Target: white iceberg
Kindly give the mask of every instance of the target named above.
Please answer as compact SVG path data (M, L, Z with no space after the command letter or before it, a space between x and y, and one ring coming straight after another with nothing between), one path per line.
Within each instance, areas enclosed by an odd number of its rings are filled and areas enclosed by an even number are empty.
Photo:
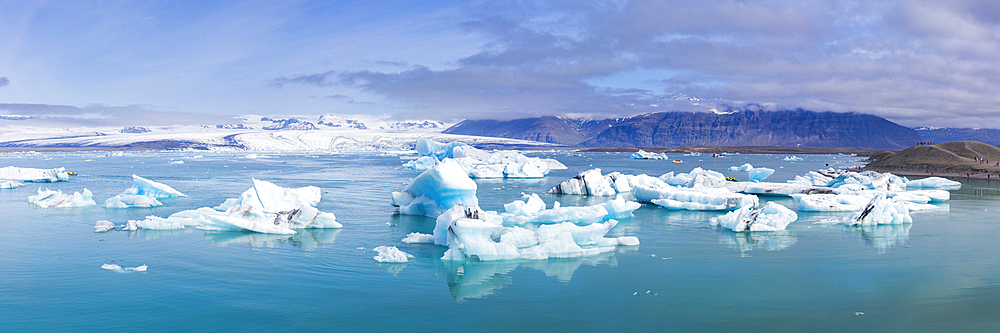
M163 204L156 199L185 197L186 195L178 191L167 185L153 181L147 179L133 174L133 186L127 189L121 194L106 200L104 207L111 208L147 208L160 206Z
M297 188L283 188L269 182L252 179L255 185L246 191L237 199L228 199L221 205L215 208L204 207L194 210L181 211L164 218L149 216L144 220L130 220L122 230L152 229L157 230L182 229L191 226L204 230L248 230L262 233L281 234L296 234L295 229L316 228L343 228L342 224L338 223L334 214L319 211L315 206L320 200L321 191L318 187L312 186Z
M913 180L909 180L905 182L906 188L940 188L957 189L961 187L961 183L960 182L947 179L939 177L929 177L921 179Z
M455 160L470 177L475 178L542 178L552 169L566 169L565 165L555 160L529 157L514 151L498 151L491 153L457 142L445 144L425 139L419 139L416 144L417 152L421 157L416 160L408 162L403 166L416 170L427 170L446 160Z
M726 188L734 192L749 194L772 196L790 196L794 194L835 194L834 189L825 187L812 186L787 183L781 183L761 182L757 183L751 182L726 182Z
M747 172L753 169L754 168L750 163L746 163L740 166L730 166L729 171Z
M420 171L424 171L432 168L438 164L438 160L432 156L421 156L416 159L410 161L404 164L403 166L409 169Z
M68 181L69 177L69 173L65 171L65 168L43 169L13 167L15 166L10 166L6 167L0 168L0 179L21 181L28 182L49 182Z
M434 236L429 234L425 234L419 233L414 232L407 235L401 242L409 244L434 244Z
M141 195L117 195L117 196L107 199L103 206L107 208L118 208L122 209L127 208L149 208L164 205L155 198Z
M845 211L855 211L859 209L869 202L871 198L859 195L817 194L810 195L792 195L798 202L797 210L802 211L824 212Z
M391 192L392 205L398 207L401 214L436 217L445 211L456 205L461 205L474 207L478 205L478 200L476 196L477 184L465 173L456 161L448 159L433 168L422 173L418 176L401 192Z
M751 182L760 182L772 175L775 171L774 169L759 167L758 168L754 168L748 171L748 177Z
M847 171L845 170L838 170L831 168L808 172L805 176L795 176L795 179L787 181L789 183L807 186L819 186L826 187L831 181Z
M567 180L552 188L546 193L553 194L588 195L593 196L612 196L618 193L612 185L611 181L606 177L601 175L601 169L597 168L591 170L583 171L575 177Z
M856 212L849 216L845 217L842 223L849 226L863 226L889 224L905 224L912 223L912 219L907 208L903 202L896 201L882 194L877 194L866 205Z
M545 209L545 203L535 194L525 196L526 201L516 201L504 205L506 212L500 215L505 223L511 225L520 225L528 223L550 224L566 222L578 224L588 224L614 218L627 218L633 216L632 212L642 206L637 202L624 200L621 195L606 203L581 207L562 207L556 206L551 209Z
M100 233L107 232L114 229L115 225L111 222L106 220L100 220L95 223L95 231L96 233Z
M18 181L2 180L4 181L0 181L0 189L13 189L24 185L24 184Z
M640 150L631 155L631 159L645 159L660 160L664 160L669 159L665 153L660 153L648 152Z
M115 264L104 264L100 267L103 269L121 272L128 272L132 271L137 272L146 272L148 267L145 264L140 266L134 267L123 267L119 265Z
M785 230L788 224L797 220L797 214L793 211L779 204L772 202L768 202L764 207L757 209L748 206L742 207L723 216L717 217L712 217L710 221L711 225L726 228L736 232L751 231L774 231Z
M377 261L384 263L406 263L411 258L413 258L413 256L400 250L394 246L380 246L373 249L378 252L378 255L373 258Z
M657 188L642 186L633 187L633 197L642 202L649 202L673 210L733 210L747 206L752 207L758 205L758 198L753 195L735 193L725 188L687 188L670 186Z
M38 190L38 195L28 197L29 203L44 208L59 208L80 207L95 206L97 205L93 198L93 194L86 188L81 192L75 192L72 194L63 194L61 190Z
M787 156L782 159L784 161L802 161L803 159L803 158L796 156L792 155L794 156Z

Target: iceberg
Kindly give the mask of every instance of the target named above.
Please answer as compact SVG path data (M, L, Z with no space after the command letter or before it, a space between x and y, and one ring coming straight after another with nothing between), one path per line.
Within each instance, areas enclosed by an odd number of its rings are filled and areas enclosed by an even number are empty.
M442 143L426 139L418 139L416 143L416 150L420 156L429 156L437 158L437 160L442 160L446 158L454 158L454 152L456 148L465 149L468 145L460 142Z
M905 182L906 188L940 188L957 189L961 187L961 183L957 181L949 180L944 178L938 177L929 177L925 178L916 180L909 180Z
M710 221L710 225L726 228L736 232L751 231L774 231L785 230L788 224L797 220L797 214L791 210L779 204L772 202L768 202L764 207L757 209L747 206L742 207L723 216L719 217L712 217Z
M548 194L562 194L579 195L602 196L611 196L618 193L612 186L612 184L607 177L601 175L601 169L597 168L591 170L583 171L575 177L567 180L547 191Z
M28 168L22 168L11 166L0 168L0 179L21 181L26 182L49 182L68 181L69 177L69 173L65 171L65 168L44 169Z
M639 150L631 155L631 159L645 159L660 160L664 160L669 159L665 153L657 153L642 151L644 150Z
M792 195L799 203L797 209L801 211L826 212L845 211L854 211L860 209L871 199L860 195L817 194L810 195Z
M589 224L612 218L627 218L633 216L632 212L642 206L637 202L624 200L621 195L606 203L582 207L554 207L550 209L545 209L545 203L535 194L525 196L526 201L516 201L504 205L506 212L499 215L507 225L522 225L527 223L550 224L568 222L576 224Z
M165 218L150 216L143 220L129 220L122 230L152 229L157 230L182 229L191 226L204 230L226 231L231 230L246 230L263 233L278 234L296 234L295 229L318 228L343 228L342 224L338 223L334 214L319 211L315 206L320 200L321 191L318 187L312 186L297 188L282 188L270 182L252 179L254 186L242 193L239 198L228 199L216 208L205 207L175 213Z
M735 193L725 188L687 188L670 186L657 188L642 186L633 187L633 197L642 202L649 202L673 210L734 210L746 206L752 207L758 205L758 198L753 195Z
M82 192L74 192L74 194L63 194L61 190L38 190L38 195L28 197L29 203L44 208L53 208L51 207L62 208L76 207L97 206L96 202L92 199L93 195L86 187Z
M185 197L187 196L167 185L156 182L133 174L133 186L126 190L121 194L106 200L104 207L111 208L146 208L160 206L163 204L156 199Z
M419 139L416 145L417 151L420 156L417 160L407 162L403 165L408 168L420 171L427 170L446 160L456 160L469 177L476 178L542 178L552 169L566 169L565 165L553 159L544 159L529 157L514 151L498 151L491 153L457 142L445 144L425 139Z
M731 166L728 171L747 172L748 172L754 168L751 164L747 163L740 166Z
M24 185L24 184L18 181L8 181L4 180L6 181L0 181L0 189L13 189Z
M438 160L432 156L421 156L416 159L408 162L403 165L407 168L418 171L424 171L432 168L438 164Z
M96 233L100 233L107 232L114 229L115 225L111 222L106 220L100 220L95 223L95 231Z
M862 208L844 219L842 223L849 226L864 226L888 224L907 224L912 223L912 219L906 206L901 202L896 201L881 193L876 195Z
M407 235L401 242L409 244L434 244L434 237L433 235L418 233L414 232Z
M831 168L808 172L805 176L795 176L795 179L787 181L789 183L807 186L819 186L826 187L831 181L847 171L845 170L836 170Z
M779 183L761 182L757 183L749 182L726 182L726 188L734 192L759 195L780 196L791 196L794 194L835 194L834 189L826 187L821 187L787 183Z
M754 168L751 164L747 163L738 167L736 166L729 167L729 171L745 172L748 173L749 181L752 182L759 182L773 174L775 170L768 168Z
M440 216L434 233L435 243L441 245L441 238L449 248L445 253L441 260L474 260L483 261L528 259L532 260L580 257L613 251L617 245L635 246L639 243L636 237L626 237L608 238L603 236L619 222L615 220L582 226L567 222L556 224L541 225L533 230L517 226L513 227L504 227L496 214L482 211L474 207L456 206Z
M122 209L127 208L149 208L164 205L155 198L141 195L117 195L117 196L107 199L103 206L107 208L118 208Z
M103 269L121 272L127 272L131 271L138 272L147 272L147 265L143 265L135 267L123 267L119 265L115 264L104 264L100 267Z
M378 255L374 257L375 260L382 263L404 263L408 262L409 258L413 258L413 256L400 250L394 246L380 246L373 249L378 252Z
M473 207L478 206L478 199L476 195L477 185L462 169L456 161L450 159L442 162L433 168L422 173L418 176L401 192L391 192L392 205L399 207L400 214L417 215L422 215L430 217L436 217L456 205L461 205Z
M782 159L782 161L801 161L804 159L800 157L794 156L787 156Z

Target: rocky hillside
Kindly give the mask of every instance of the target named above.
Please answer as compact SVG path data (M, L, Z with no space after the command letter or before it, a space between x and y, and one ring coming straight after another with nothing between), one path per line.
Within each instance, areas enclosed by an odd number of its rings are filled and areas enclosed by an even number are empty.
M877 116L853 113L816 112L801 110L785 111L744 111L727 114L680 112L666 112L640 115L632 117L594 121L584 121L553 117L532 118L507 121L485 120L466 120L448 129L443 133L490 136L531 140L583 147L674 147L686 145L732 145L806 147L837 147L891 149L900 149L917 144L922 139L915 130L904 127Z
M939 144L914 146L901 151L893 152L888 151L875 154L871 156L865 170L913 175L929 175L933 171L935 175L950 176L957 176L993 174L1000 174L1000 167L996 164L1000 159L1000 147L974 141L958 141Z

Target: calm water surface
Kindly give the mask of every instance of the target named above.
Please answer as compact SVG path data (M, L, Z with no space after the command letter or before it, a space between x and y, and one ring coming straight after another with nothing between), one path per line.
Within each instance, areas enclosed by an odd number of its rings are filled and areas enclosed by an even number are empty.
M81 175L66 182L30 185L0 192L0 331L407 331L744 331L998 331L1000 323L1000 223L993 212L1000 212L1000 186L995 182L967 181L939 211L913 212L913 225L854 228L818 223L847 213L803 213L785 232L738 234L709 227L708 220L717 212L678 212L645 205L611 231L614 236L638 236L642 245L593 257L522 262L447 262L440 259L446 247L398 242L410 232L431 233L434 219L394 214L388 194L401 189L418 174L400 167L404 160L397 156L288 154L246 159L242 154L196 153L131 153L121 157L98 153L49 153L41 154L0 154L0 166L49 168L64 167ZM164 216L183 210L215 206L252 186L251 176L286 187L319 186L324 192L318 209L336 214L343 230L304 230L293 236L193 230L94 233L94 222L107 219L117 224L151 215ZM536 180L477 180L482 208L495 211L524 193L539 193L547 204L590 205L609 199L546 195L544 191L581 171L595 167L629 174L687 172L697 165L743 179L744 173L726 171L728 167L749 163L778 170L768 181L785 181L810 170L857 165L858 156L803 156L805 161L785 162L777 155L731 155L724 158L673 156L686 162L631 160L628 154L533 153L558 159L569 167ZM41 187L71 192L89 188L98 204L130 187L132 173L167 184L189 195L152 209L38 208L26 202ZM406 264L379 264L371 248L392 244L416 257ZM148 273L122 273L100 269L105 262L127 266L148 265ZM763 198L794 208L793 199Z

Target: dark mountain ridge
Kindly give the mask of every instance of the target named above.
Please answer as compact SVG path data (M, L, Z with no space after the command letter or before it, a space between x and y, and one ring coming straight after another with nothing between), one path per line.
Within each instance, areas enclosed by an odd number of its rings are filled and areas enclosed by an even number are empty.
M915 145L922 140L917 131L894 123L878 116L854 113L816 112L804 110L787 110L783 111L743 111L725 114L701 112L666 112L645 114L632 117L589 121L552 117L531 118L508 121L484 120L466 120L444 131L444 133L513 138L554 143L577 147L674 147L688 145L731 145L797 147L839 147L889 149L899 149Z

